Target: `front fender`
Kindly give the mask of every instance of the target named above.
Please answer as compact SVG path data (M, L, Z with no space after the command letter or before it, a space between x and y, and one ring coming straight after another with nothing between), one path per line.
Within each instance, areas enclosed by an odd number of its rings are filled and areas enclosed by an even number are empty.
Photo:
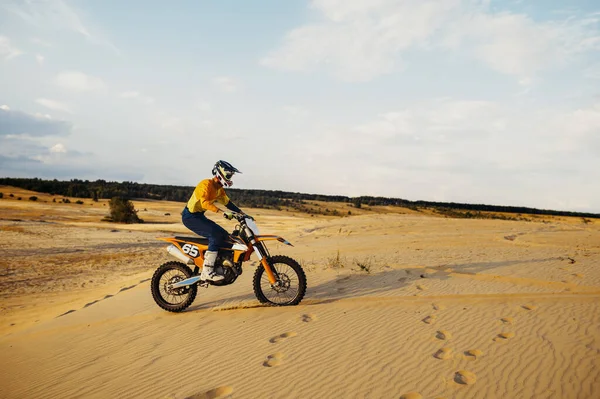
M272 240L276 240L287 245L292 246L293 246L290 242L283 238L279 236L271 235L258 235L260 236L255 236L256 241L260 242L265 241Z

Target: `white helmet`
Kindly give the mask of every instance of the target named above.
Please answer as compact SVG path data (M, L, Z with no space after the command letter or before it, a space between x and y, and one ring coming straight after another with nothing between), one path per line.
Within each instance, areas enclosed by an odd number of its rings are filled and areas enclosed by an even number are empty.
M217 177L221 184L225 187L231 187L233 184L232 178L235 173L242 173L237 169L227 162L220 159L214 166L212 171L213 175Z

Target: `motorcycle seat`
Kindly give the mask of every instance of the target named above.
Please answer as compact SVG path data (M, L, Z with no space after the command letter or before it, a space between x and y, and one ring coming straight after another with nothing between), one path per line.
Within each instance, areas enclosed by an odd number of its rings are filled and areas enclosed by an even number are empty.
M176 236L175 239L188 242L193 242L198 244L207 245L209 244L209 240L207 238L203 237L199 237L181 236Z

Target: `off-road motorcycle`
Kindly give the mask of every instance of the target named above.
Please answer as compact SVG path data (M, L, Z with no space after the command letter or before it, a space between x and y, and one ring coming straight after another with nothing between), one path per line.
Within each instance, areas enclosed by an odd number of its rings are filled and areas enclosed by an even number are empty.
M208 238L181 236L157 238L170 243L166 250L180 261L165 262L155 272L151 281L151 292L156 303L163 309L173 312L181 312L192 304L200 287L232 285L242 273L242 263L249 261L254 252L260 262L254 274L253 289L257 299L262 303L280 306L297 305L303 299L306 289L306 276L300 264L290 257L279 255L272 256L265 245L265 241L274 240L292 246L290 242L281 237L273 235L260 235L254 220L246 214L230 213L238 222L230 236L227 247L220 249L214 267L216 272L224 276L223 280L215 282L201 280L201 270L205 252L208 248Z

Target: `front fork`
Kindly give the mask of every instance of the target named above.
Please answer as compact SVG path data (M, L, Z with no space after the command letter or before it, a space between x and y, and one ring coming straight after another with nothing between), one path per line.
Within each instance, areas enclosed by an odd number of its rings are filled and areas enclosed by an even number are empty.
M261 245L254 242L253 244L254 250L256 254L264 268L268 278L271 285L275 285L278 281L276 274L271 266L268 261L266 256L262 253L263 250Z

